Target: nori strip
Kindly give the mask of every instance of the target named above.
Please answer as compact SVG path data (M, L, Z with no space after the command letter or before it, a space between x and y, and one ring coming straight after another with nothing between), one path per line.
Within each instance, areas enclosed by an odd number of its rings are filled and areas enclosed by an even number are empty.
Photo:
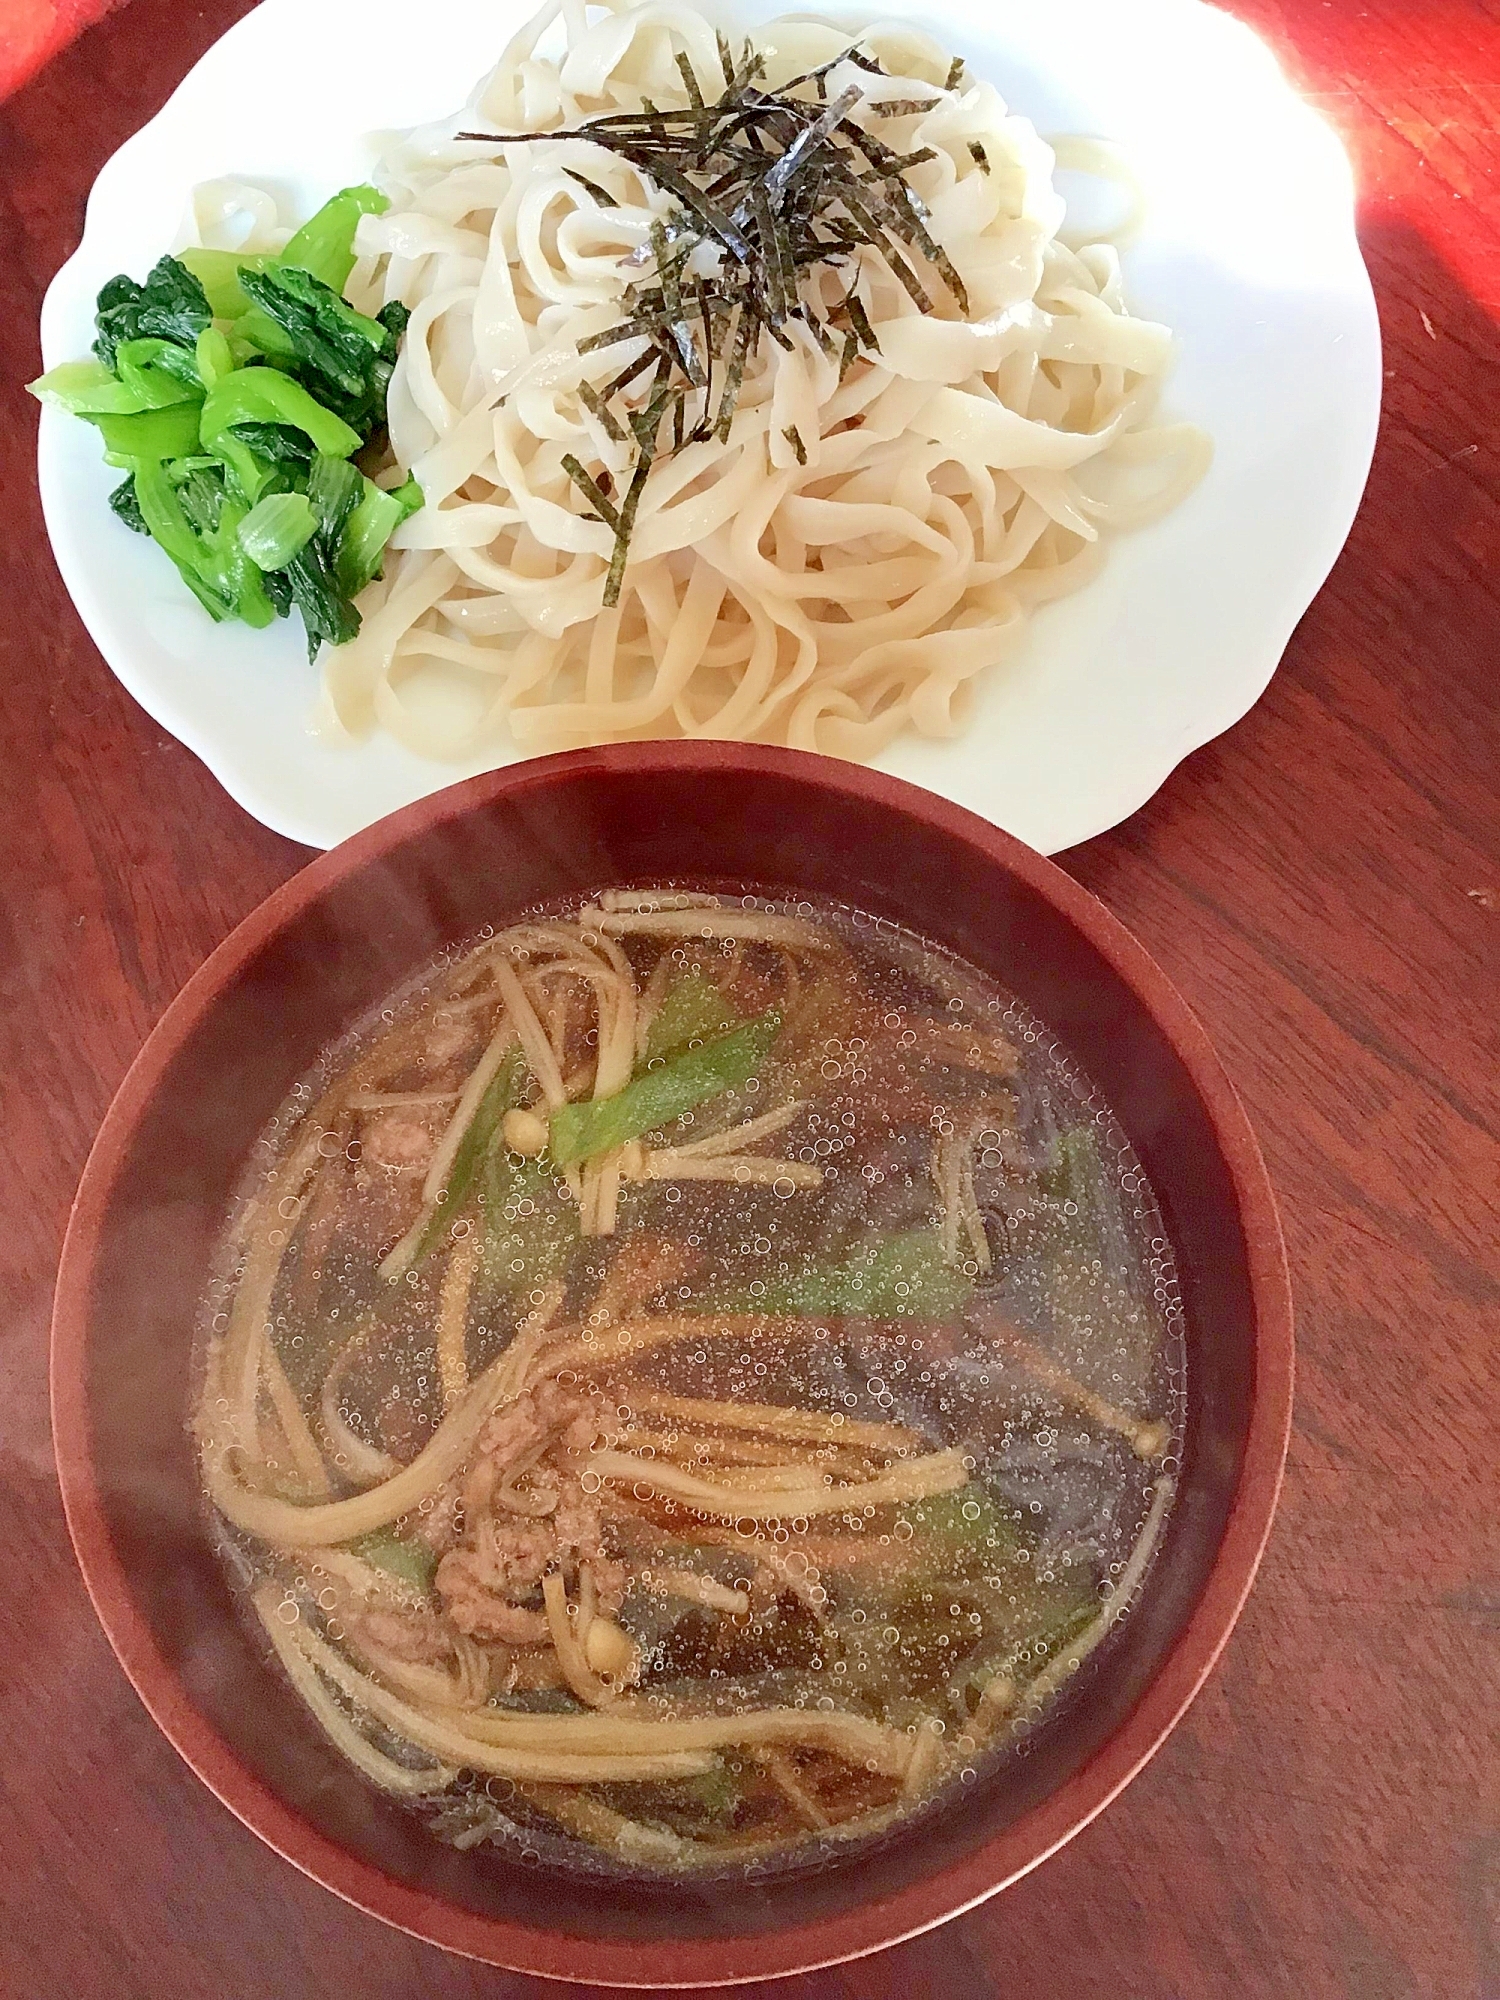
M617 604L640 495L649 472L650 460L643 456L636 466L630 485L619 513L615 544L604 586L603 601L605 608L611 608Z
M691 104L694 110L701 113L706 109L700 86L690 60L685 51L680 50L675 53L675 62L684 80Z
M612 208L620 206L617 199L605 189L586 176L574 169L565 167L564 172L573 180L590 192L602 206Z
M563 454L561 462L564 470L589 501L598 519L618 533L620 525L620 515L599 484L587 471L573 453Z
M588 382L579 382L579 398L600 423L613 441L622 443L626 441L627 434L598 392Z
M713 431L714 436L722 443L728 439L750 345L751 333L757 324L756 317L749 306L741 307L741 316L737 330L727 379Z

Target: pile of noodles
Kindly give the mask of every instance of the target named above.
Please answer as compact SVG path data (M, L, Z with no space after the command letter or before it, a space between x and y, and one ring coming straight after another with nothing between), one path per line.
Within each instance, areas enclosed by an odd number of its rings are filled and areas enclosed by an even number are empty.
M1134 526L1173 506L1202 474L1210 447L1194 426L1152 422L1172 346L1168 328L1129 316L1110 244L1067 246L1051 148L981 80L946 87L950 56L912 28L880 24L859 39L890 77L844 62L828 75L829 94L855 80L865 93L852 117L898 153L933 152L908 175L969 295L966 320L948 293L924 316L874 247L858 250L858 295L880 344L846 371L793 319L784 350L762 332L729 434L660 456L644 489L619 605L601 604L614 537L568 479L565 454L627 485L634 445L610 436L579 391L603 387L645 343L579 352L579 343L616 322L671 198L621 158L579 137L546 146L458 139L460 130L550 132L610 113L685 105L684 54L711 102L724 86L713 27L677 0L547 0L461 114L401 139L377 170L393 206L362 223L350 298L368 310L400 298L413 312L390 394L391 480L414 471L427 498L361 605L365 629L351 645L324 650L320 727L337 739L384 729L423 756L467 758L512 741L526 752L658 735L755 739L869 759L905 729L943 737L963 727L977 677L1006 658L1034 605L1075 589L1096 571L1103 531ZM848 31L800 18L754 31L771 90L848 47ZM805 278L802 298L826 310L844 294L853 265Z

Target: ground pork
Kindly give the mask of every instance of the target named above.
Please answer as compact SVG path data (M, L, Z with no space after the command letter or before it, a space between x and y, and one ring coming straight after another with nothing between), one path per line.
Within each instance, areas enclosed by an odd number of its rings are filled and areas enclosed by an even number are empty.
M364 1124L361 1137L362 1157L373 1164L389 1169L406 1172L426 1167L435 1151L437 1137L432 1117L423 1112L392 1109L370 1118Z
M413 1664L434 1665L446 1662L453 1650L454 1630L449 1622L426 1613L385 1610L370 1610L358 1614L355 1620L355 1634L399 1659Z
M548 1380L490 1417L478 1435L476 1453L463 1478L463 1525L459 1544L444 1554L436 1575L436 1589L453 1624L473 1636L529 1645L546 1639L546 1614L528 1603L545 1575L555 1567L586 1564L593 1573L600 1609L617 1610L624 1592L625 1569L606 1555L599 1499L581 1488L585 1456L603 1428L603 1405L596 1399ZM507 1482L516 1482L515 1506L506 1505Z

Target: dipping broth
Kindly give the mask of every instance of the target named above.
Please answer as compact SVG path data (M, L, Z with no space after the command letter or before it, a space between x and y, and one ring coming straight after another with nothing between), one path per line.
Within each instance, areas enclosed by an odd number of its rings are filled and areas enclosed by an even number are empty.
M392 997L294 1092L266 1132L230 1223L204 1321L195 1427L216 1540L283 1669L325 1733L369 1781L420 1810L439 1837L570 1865L673 1872L820 1863L974 1779L1034 1725L1140 1589L1171 1504L1184 1397L1180 1307L1160 1215L1122 1132L1055 1040L994 982L909 933L845 907L666 891L616 893L473 940Z

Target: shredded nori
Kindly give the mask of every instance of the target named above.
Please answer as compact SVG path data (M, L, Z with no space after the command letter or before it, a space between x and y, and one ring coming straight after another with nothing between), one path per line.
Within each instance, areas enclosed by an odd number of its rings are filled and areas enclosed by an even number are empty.
M605 189L588 177L570 168L563 169L573 181L586 188L603 207L615 207L619 206L615 197Z
M617 508L600 478L569 453L561 464L588 508L616 537L603 593L606 607L617 603L642 488L654 458L696 441L729 438L746 366L762 334L789 352L793 322L838 362L841 380L861 355L880 351L853 269L845 295L830 309L818 305L810 278L824 268L841 269L866 248L877 252L923 313L934 312L934 291L943 290L962 315L970 309L962 280L928 226L931 214L906 175L937 156L930 146L898 154L852 116L868 90L855 81L830 100L827 77L844 62L880 80L890 74L856 42L776 91L763 90L764 58L745 43L737 59L722 33L715 38L721 79L702 79L685 51L675 53L687 100L683 106L606 114L577 127L546 133L457 135L495 145L584 139L621 159L676 203L652 225L650 242L625 260L644 274L628 293L625 318L577 343L581 355L643 339L645 350L602 386L580 383L580 399L610 439L620 445L633 433L636 450L629 483ZM958 57L931 97L869 102L877 117L904 117L930 110L961 85L965 65ZM568 167L569 176L605 208L619 205L592 177ZM794 426L782 432L802 465L808 450ZM649 382L633 409L618 399L648 374ZM970 140L968 149L981 171L991 171L980 144ZM671 414L670 443L662 445L662 425Z
M618 532L619 513L602 489L601 485L583 466L573 453L564 454L561 462L570 479L579 487L588 501L596 517Z

